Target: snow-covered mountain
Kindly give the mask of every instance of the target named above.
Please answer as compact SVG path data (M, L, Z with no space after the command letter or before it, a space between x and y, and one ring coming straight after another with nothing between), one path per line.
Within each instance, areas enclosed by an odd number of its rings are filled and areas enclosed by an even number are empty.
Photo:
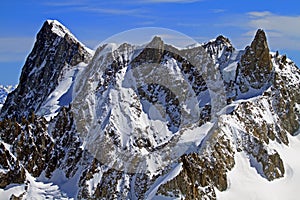
M227 38L220 36L206 44L180 49L165 43L161 38L155 37L147 44L140 46L129 44L103 44L94 52L85 47L61 24L54 20L47 20L37 36L37 41L23 68L19 85L8 97L1 112L0 131L0 198L39 199L238 199L297 199L295 195L300 178L300 163L296 152L300 149L299 133L300 111L300 71L295 64L284 55L270 52L264 31L258 30L251 44L243 50L236 50Z

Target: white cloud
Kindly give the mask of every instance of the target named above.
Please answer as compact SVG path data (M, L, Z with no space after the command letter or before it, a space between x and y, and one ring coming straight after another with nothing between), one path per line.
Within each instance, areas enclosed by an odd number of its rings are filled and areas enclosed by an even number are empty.
M227 11L223 9L222 9L212 9L211 12L214 13L223 13Z
M94 7L79 7L78 10L89 12L101 13L105 14L122 15L129 15L140 14L141 12L141 10L137 9L114 9Z
M267 31L268 38L269 37L281 37L284 36L280 33L273 31ZM256 31L256 30L257 29L253 30L247 32L241 35L248 37L253 37L255 35Z
M199 23L185 23L180 22L176 24L178 25L176 26L186 27L193 28L191 27L195 28L198 28L203 26L203 24Z
M250 17L249 23L248 21L248 26L252 28L263 28L263 29L275 32L280 33L285 36L300 37L300 16L287 16L277 15L267 11L265 12L251 12L246 14Z
M32 47L34 43L34 38L28 37L4 37L0 38L0 62L4 62L21 61L25 60L27 55L29 54Z
M83 2L81 1L61 1L57 2L51 1L53 2L46 2L43 4L47 6L60 7L75 6L83 5Z
M63 1L55 1L44 3L44 5L53 6L69 6L86 5L96 5L105 4L104 0L103 2L95 0L65 0ZM124 1L120 0L115 2L120 3L124 4L142 3L191 3L196 2L203 1L205 0L132 0ZM110 2L110 3L114 3L114 2Z
M300 15L298 16L279 15L268 11L258 12L259 11L254 11L239 15L231 15L226 18L221 20L218 26L229 27L234 27L240 29L243 33L237 38L233 38L237 43L238 46L244 46L249 44L245 42L248 42L252 40L257 29L262 29L266 32L269 44L272 50L282 50L280 49L289 50L300 50Z
M155 21L141 21L143 22L139 22L135 23L135 25L140 26L153 26L155 23Z
M283 49L296 50L300 50L300 16L291 16L277 15L270 12L267 11L263 12L253 12L247 13L248 17L248 21L246 25L251 29L256 29L261 28L265 30L269 39L270 46L274 49Z
M139 1L137 2L144 3L190 3L202 1L203 0L142 0L144 1Z
M43 3L46 6L62 8L65 8L62 10L56 10L54 11L64 12L66 8L69 10L87 12L104 14L115 15L125 15L140 16L143 12L143 10L139 9L127 9L115 8L119 6L114 6L113 8L109 7L107 7L108 3L103 1L87 0L78 0L74 1L66 0L65 1L61 1L57 2L58 1ZM119 2L119 4L123 4L124 6L124 2ZM112 4L117 4L116 2L112 2Z
M157 36L161 37L165 43L173 45L180 48L186 47L194 44L198 42L193 38L189 36L179 32L171 31L170 32L170 33L157 34Z
M55 1L43 3L42 4L49 7L65 8L61 9L54 10L54 12L64 12L66 7L69 10L97 13L103 14L118 15L127 15L145 18L150 16L146 14L145 8L136 8L136 5L146 4L167 3L190 3L204 1L202 0L134 0L122 1L122 0L110 2L91 0L64 0L60 1L55 0ZM134 6L134 9L126 8L126 6ZM220 12L222 10L216 10L216 12ZM122 9L120 5L124 6ZM112 7L110 6L115 5ZM53 10L50 11L53 12Z
M255 11L253 12L246 13L249 15L253 17L264 17L272 14L268 11L258 12Z

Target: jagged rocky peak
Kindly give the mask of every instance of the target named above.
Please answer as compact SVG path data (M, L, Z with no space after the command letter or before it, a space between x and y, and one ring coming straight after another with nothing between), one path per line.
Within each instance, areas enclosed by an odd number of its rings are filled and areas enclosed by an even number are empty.
M23 115L27 116L31 112L36 112L51 93L55 89L63 75L70 69L82 62L84 63L88 63L92 56L92 51L79 42L71 33L71 32L56 20L47 20L43 25L40 31L38 32L34 46L23 67L20 79L20 83L15 91L9 94L1 112L1 117L11 117L15 116L19 120Z
M69 30L58 21L56 20L47 20L44 24L42 30L43 28L48 29L52 30L50 31L52 32L62 37L63 37L67 34L72 35L73 39L74 37Z
M241 76L240 83L240 88L241 92L248 92L249 88L245 82L248 82L250 86L255 89L259 89L266 85L271 80L272 76L272 70L273 66L265 32L263 30L259 29L256 33L255 37L250 46L246 47L244 55L242 56L239 68L239 72Z
M146 45L146 46L143 50L136 58L134 61L134 63L148 62L159 63L161 60L165 49L165 45L163 41L160 37L156 36Z
M219 50L225 47L226 47L232 50L234 49L232 45L230 40L226 37L222 35L220 35L215 38L216 39L211 40L203 45L204 48L208 50L210 49L212 50L216 48L217 47L219 47ZM215 51L211 52L208 53L218 53Z
M36 42L32 52L28 58L30 60L35 59L31 56L36 48L44 48L45 53L49 53L54 58L61 58L57 56L68 56L66 59L67 64L74 66L81 62L88 63L92 56L92 51L83 45L66 27L56 20L47 20L43 25L41 29L37 35ZM52 51L56 50L56 52Z
M235 49L232 45L229 39L223 36L224 35L219 35L217 38L212 40L207 43L204 44L203 47L208 54L212 59L219 67L221 69L225 68L227 66L230 59Z
M41 33L44 27L45 29L45 33L49 33L50 30L50 34L53 34L65 39L69 44L72 44L73 43L78 45L79 56L75 56L71 61L71 65L76 65L80 62L88 63L90 61L91 57L92 51L89 49L83 44L71 33L69 29L68 29L58 21L56 20L47 20L44 24L42 30L40 31ZM88 55L84 60L84 58L83 54L87 54Z
M46 29L50 30L52 32L56 33L56 34L61 36L62 37L66 36L64 35L71 32L59 22L56 20L46 20L48 21L44 22L43 28Z
M158 48L163 46L164 44L163 39L162 41L161 37L157 36L154 36L150 43L146 46L149 48Z
M220 35L216 38L215 42L218 44L223 43L223 44L227 44L227 46L232 46L231 41L230 42L229 38L224 37L226 36Z

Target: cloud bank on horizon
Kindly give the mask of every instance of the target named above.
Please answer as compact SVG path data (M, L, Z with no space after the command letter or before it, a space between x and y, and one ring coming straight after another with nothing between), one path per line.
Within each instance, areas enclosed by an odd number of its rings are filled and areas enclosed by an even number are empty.
M0 84L16 84L22 66L33 45L36 34L45 19L56 19L68 27L77 37L80 40L88 46L94 48L102 41L117 33L135 28L148 27L159 27L171 29L183 33L200 42L204 42L215 37L220 34L227 36L237 48L243 48L251 42L255 32L259 27L266 31L271 49L272 51L278 50L282 53L287 53L296 63L300 65L300 13L297 1L284 1L276 0L271 3L257 0L238 2L227 1L223 2L215 0L135 0L123 1L119 0L105 1L85 0L69 1L71 0L59 1L41 1L37 2L31 1L22 1L6 2L1 6L0 10L2 14L0 21L2 25L0 28L0 69L2 72L0 76Z

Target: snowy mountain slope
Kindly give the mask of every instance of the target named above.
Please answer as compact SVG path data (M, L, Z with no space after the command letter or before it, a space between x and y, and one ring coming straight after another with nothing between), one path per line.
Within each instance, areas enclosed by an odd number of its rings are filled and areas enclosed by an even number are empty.
M226 176L227 172L234 169L237 155L238 153L238 162L242 162L253 169L262 179L266 179L270 181L282 177L289 179L295 179L290 176L290 168L286 163L294 161L285 161L286 158L285 153L281 154L282 149L288 149L289 142L289 138L299 133L299 114L298 105L300 100L299 95L299 70L294 63L282 56L275 54L271 54L270 59L272 63L272 81L269 88L265 89L255 90L256 96L249 99L237 100L232 102L224 109L225 113L219 117L217 129L210 139L210 143L205 146L200 148L202 152L198 155L189 155L186 162L190 163L189 166L202 166L192 173L190 171L190 167L186 167L188 172L183 171L174 179L161 187L160 193L173 198L182 195L182 192L191 194L190 198L194 199L200 196L205 197L206 193L210 194L209 198L215 199L216 195L214 191L220 191L227 190L228 197L233 197L236 189L231 190L230 179L236 179L236 177ZM244 191L248 191L243 198L247 199L256 198L261 198L259 193L250 193L251 189L247 190L245 187ZM185 188L180 188L180 193L178 190L178 183L186 182L187 185L191 185L190 192ZM215 146L213 141L221 139L226 145L222 149L222 142L217 142ZM295 185L285 185L287 191L291 188L295 189ZM285 197L289 199L294 199L293 192ZM250 183L247 176L245 176L245 182ZM219 172L206 170L210 168ZM294 143L297 139L291 138ZM297 142L293 145L300 146ZM240 155L244 155L242 161ZM214 186L219 190L213 190ZM201 193L195 193L195 191L201 191ZM275 197L276 192L272 191ZM258 91L261 95L256 95ZM218 194L222 197L222 192ZM210 188L201 188L204 186ZM210 159L210 155L214 155Z
M45 37L49 34L60 41L66 38L67 29L55 21L47 21L38 35L45 35L36 42L53 44L48 52L49 46L38 46L45 55L38 55L34 53L36 61L46 58L53 59L52 67L60 74L50 73L55 83L41 87L32 84L33 96L29 98L27 93L15 92L7 102L1 116L9 118L0 121L0 153L1 157L0 168L0 196L9 198L12 194L21 199L39 198L82 199L241 199L280 197L292 200L296 191L299 158L295 155L300 145L298 138L300 113L300 72L293 62L278 53L270 53L265 34L262 30L258 31L251 45L244 50L236 50L227 38L221 36L203 45L181 49L165 44L160 37L154 37L151 42L143 46L136 46L129 44L105 44L97 49L90 60L92 53L87 49L79 50L79 55L74 63L64 64L65 41L58 45L52 42L52 37ZM40 77L44 70L25 64L21 77ZM13 102L17 96L25 99L17 109ZM53 50L57 56L47 57ZM242 182L247 187L239 188ZM79 46L84 46L76 40ZM35 113L28 114L34 109Z
M296 154L300 147L299 142L299 109L298 111L299 97L293 98L294 95L299 95L299 90L296 88L299 87L299 71L291 61L286 59L285 56L279 56L276 53L272 54L276 77L275 82L285 84L287 91L277 86L273 86L261 97L257 97L252 100L253 104L247 118L253 117L254 119L245 122L253 124L249 132L262 140L264 145L267 146L266 150L277 157L277 159L271 159L266 165L256 159L249 164L249 155L239 152L236 153L236 165L231 172L228 173L228 180L230 184L228 191L216 194L221 199L236 199L242 197L246 197L258 199L297 199L296 193L299 182L299 161ZM266 181L263 177L270 177L266 172L273 167L275 163L274 173L282 173L283 178L277 179L270 182ZM280 109L282 112L278 112L278 102L294 105L294 111L287 109ZM288 115L289 121L281 121L285 119L284 115ZM241 124L234 122L230 121L230 124ZM258 135L259 132L264 132L266 135L260 134ZM281 158L282 164L276 164L276 162L280 162ZM279 126L274 129L273 125ZM264 128L269 130L263 131ZM285 97L281 96L285 93ZM243 183L243 187L239 186ZM235 126L239 129L241 127ZM281 104L279 107L283 107Z
M228 174L229 190L222 192L217 192L216 196L219 199L237 199L241 198L248 199L259 199L257 200L272 199L276 200L285 199L289 199L294 200L298 199L297 194L298 187L300 178L299 170L299 160L294 158L298 157L297 156L299 151L299 135L295 137L289 137L290 145L288 146L280 145L276 148L279 153L284 161L284 165L286 172L283 178L274 180L275 181L270 182L260 176L255 169L249 165L248 159L247 155L241 153L237 153L235 157L236 163L235 167Z
M36 111L37 115L43 116L47 119L49 120L50 118L55 116L59 112L60 108L64 106L68 106L72 101L72 95L75 79L78 74L82 71L87 64L86 64L82 62L75 66L74 66L70 69L66 70L66 71L61 77L57 86L54 90L54 91L50 93L46 100L42 103L40 108Z
M136 50L131 46L123 45L115 49L111 49L112 45L97 51L95 55L96 59L92 61L85 72L79 76L79 82L75 84L76 96L72 107L80 124L77 128L83 135L87 129L90 133L85 138L89 149L101 160L126 164L130 163L130 170L123 166L119 166L121 170L136 172L137 168L143 171L155 171L169 161L164 159L165 156L175 160L178 155L175 151L162 153L158 155L156 149L164 148L176 138L186 134L178 129L198 122L200 113L203 117L209 108L210 101L209 92L204 80L194 67L187 62L183 68L182 63L186 60L179 61L173 58L177 55L166 49L167 47L160 38L154 38L149 44L138 56L130 58ZM97 154L99 144L110 146L111 156L107 154ZM112 63L114 58L117 63L107 68L99 68L98 64L104 62ZM154 62L143 67L142 63L146 63L145 59L149 59L149 54L155 56L148 61ZM166 80L164 74L175 77ZM164 52L156 58L157 53L152 51ZM188 80L192 73L196 74L192 79ZM186 89L178 92L178 88L184 88ZM132 159L139 165L134 166ZM128 156L128 162L123 161ZM155 45L157 48L149 47ZM95 125L99 127L94 130ZM103 55L103 51L108 52ZM86 79L87 75L91 79ZM166 111L161 113L161 109ZM182 70L186 71L181 74Z

